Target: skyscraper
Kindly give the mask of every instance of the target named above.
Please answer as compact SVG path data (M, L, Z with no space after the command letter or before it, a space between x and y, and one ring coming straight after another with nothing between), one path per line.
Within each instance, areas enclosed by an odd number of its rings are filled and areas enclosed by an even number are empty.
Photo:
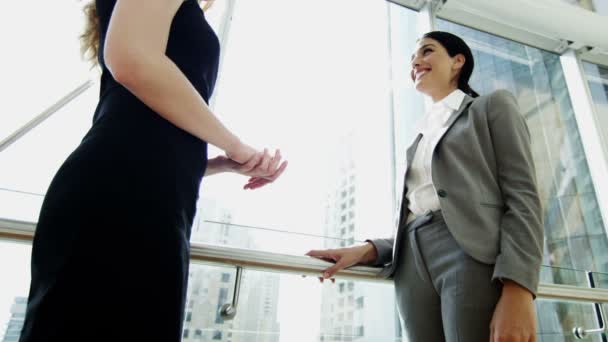
M23 327L26 309L27 302L27 298L23 297L16 297L14 302L10 309L11 317L7 325L2 342L17 342L19 339L22 327Z
M197 341L254 342L278 342L279 326L277 318L279 275L248 271L243 273L236 317L232 320L224 320L219 311L223 304L231 302L235 278L235 271L229 268L192 264L190 270L189 286L183 333L183 342ZM199 202L198 214L193 225L192 241L243 248L255 248L253 241L247 229L231 225L236 213L222 206L215 200L203 197Z
M321 314L321 335L318 340L323 342L344 341L356 341L360 342L383 341L393 341L399 334L399 322L395 311L393 291L384 284L377 284L338 279L334 286L324 286L322 295ZM328 237L325 242L325 248L337 248L349 246L365 237L370 238L376 237L374 232L367 229L363 224L362 216L370 215L364 211L375 208L360 204L370 201L363 198L363 185L357 174L357 154L354 150L355 132L351 132L344 137L340 148L337 152L338 168L334 184L328 191L325 212L324 235Z

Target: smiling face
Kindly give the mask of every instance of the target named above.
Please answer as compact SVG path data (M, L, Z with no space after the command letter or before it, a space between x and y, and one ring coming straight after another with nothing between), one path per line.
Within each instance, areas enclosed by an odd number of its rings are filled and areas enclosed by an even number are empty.
M414 82L416 89L420 92L431 97L436 100L448 95L452 91L457 88L459 74L465 61L464 56L460 53L451 58L446 49L436 40L429 38L422 38L417 43L416 50L412 56L411 65L411 77Z

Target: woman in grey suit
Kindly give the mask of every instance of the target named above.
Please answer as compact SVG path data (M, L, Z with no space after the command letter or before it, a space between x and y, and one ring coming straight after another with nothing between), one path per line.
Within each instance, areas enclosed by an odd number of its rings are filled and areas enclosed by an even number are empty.
M382 266L382 275L394 279L397 304L410 342L462 342L536 341L535 300L542 254L543 233L540 202L536 182L528 129L513 95L503 89L480 97L468 84L474 65L472 52L463 40L451 33L435 31L426 34L419 40L411 61L411 77L418 91L431 98L433 103L417 126L417 136L408 149L403 194L396 233L388 239L372 239L361 245L338 249L311 251L306 255L336 262L333 266L324 271L323 278L331 278L337 271L356 264Z

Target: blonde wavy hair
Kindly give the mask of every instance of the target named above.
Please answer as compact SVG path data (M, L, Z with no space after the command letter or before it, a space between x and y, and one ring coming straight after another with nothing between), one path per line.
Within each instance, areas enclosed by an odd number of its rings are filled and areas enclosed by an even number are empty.
M80 36L81 48L81 53L83 58L91 62L93 66L97 66L97 59L99 52L99 41L100 37L99 20L95 0L89 0L89 2L84 5L83 10L86 22L84 30ZM209 9L215 0L198 0L199 4L205 2L202 6L203 12Z

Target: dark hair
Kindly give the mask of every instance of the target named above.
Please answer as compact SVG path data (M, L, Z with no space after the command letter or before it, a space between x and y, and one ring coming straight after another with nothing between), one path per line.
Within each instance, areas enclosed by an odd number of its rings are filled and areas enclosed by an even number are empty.
M474 68L474 60L470 47L459 37L450 33L442 31L433 31L424 34L420 39L429 38L437 41L446 49L449 56L453 57L461 53L465 58L465 62L461 70L458 80L458 88L467 94L473 97L477 97L480 95L472 89L468 83Z

